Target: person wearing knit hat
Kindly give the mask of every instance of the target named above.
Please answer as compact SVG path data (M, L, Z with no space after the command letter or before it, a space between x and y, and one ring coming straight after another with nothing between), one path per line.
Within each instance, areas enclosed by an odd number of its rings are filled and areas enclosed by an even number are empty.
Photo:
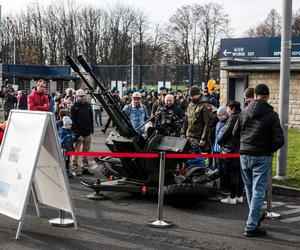
M199 152L199 146L202 151L208 151L209 147L211 133L211 129L214 118L212 114L212 110L210 105L202 98L201 89L197 86L192 86L189 91L191 101L187 108L186 119L181 132L182 137L188 138L190 144L195 152Z
M63 127L67 129L70 129L72 125L72 121L70 117L68 116L64 116L63 119Z
M250 102L254 100L254 88L250 87L248 87L244 92L245 107L247 107L248 106Z
M68 116L64 116L63 119L63 127L60 128L58 132L58 135L60 140L61 148L62 149L66 151L74 150L73 137L72 131L71 129L72 125L72 121L70 117ZM70 166L70 156L68 156L64 159L66 160L65 164L67 171L68 178L72 178L73 176L69 168Z
M223 128L224 128L229 115L226 110L226 106L224 105L225 106L220 106L217 110L217 116L219 121L217 123L214 132L214 139L212 147L212 153L220 154L222 150L220 144L219 146L218 140L223 134ZM227 169L224 169L224 162L223 160L219 158L215 158L214 161L214 166L213 171L218 170L220 181L220 187L221 191L228 191L229 189L229 173Z
M220 106L217 110L217 115L218 117L223 115L227 117L230 115L227 113L227 109L226 106Z

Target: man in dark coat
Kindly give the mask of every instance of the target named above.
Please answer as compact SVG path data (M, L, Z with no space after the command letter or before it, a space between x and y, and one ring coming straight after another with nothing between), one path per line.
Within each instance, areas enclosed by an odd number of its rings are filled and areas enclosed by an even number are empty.
M74 104L71 108L70 114L72 121L72 131L75 136L76 141L75 144L75 151L80 151L81 147L83 152L87 152L90 150L91 140L91 135L94 131L93 122L94 124L93 117L93 111L91 106L86 100L86 93L83 89L76 90L76 98ZM82 162L83 166L81 168L78 163L78 157L74 156L72 166L73 175L78 176L82 174L89 175L93 175L88 171L89 165L87 156L82 157Z
M243 180L244 182L249 208L249 214L245 229L244 235L250 237L265 236L267 232L259 228L261 222L263 218L261 211L264 201L266 189L271 168L272 157L272 153L275 152L284 145L284 137L278 115L274 110L272 106L267 103L269 96L269 88L264 84L259 84L255 87L254 94L254 100L242 111L233 131L233 135L240 137L240 156Z

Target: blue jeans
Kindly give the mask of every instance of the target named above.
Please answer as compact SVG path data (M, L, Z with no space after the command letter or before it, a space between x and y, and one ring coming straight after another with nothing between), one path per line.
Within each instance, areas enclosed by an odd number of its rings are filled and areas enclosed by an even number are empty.
M242 175L243 180L245 186L247 199L249 207L249 213L246 225L245 230L246 231L254 230L257 226L260 218L261 213L261 209L263 205L268 181L271 164L271 156L260 156L242 155L240 156Z
M95 117L94 119L97 126L101 125L102 127L102 113L100 109L95 109L94 112L94 117Z

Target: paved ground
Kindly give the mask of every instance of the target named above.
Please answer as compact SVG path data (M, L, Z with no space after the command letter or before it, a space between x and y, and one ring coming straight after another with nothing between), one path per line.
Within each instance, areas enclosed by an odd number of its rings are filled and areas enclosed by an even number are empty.
M58 212L54 209L41 206L41 218L37 218L32 200L30 200L20 240L14 240L17 227L17 222L0 214L0 249L138 249L286 249L300 249L300 199L291 199L284 197L274 197L274 211L282 213L282 219L274 221L266 220L262 226L268 231L268 236L260 239L249 239L242 236L243 229L248 210L246 204L238 205L227 205L212 201L199 201L196 205L179 208L168 206L164 206L164 218L173 222L174 226L167 229L156 229L146 226L147 221L156 216L157 203L155 199L147 199L138 197L125 193L106 193L111 199L102 201L95 201L85 198L91 191L79 183L84 178L73 178L70 182L79 225L79 230L75 232L74 228L59 228L48 225L48 220L57 216ZM97 127L93 139L93 150L98 151L107 150L103 143L105 138ZM87 178L93 180L95 178Z

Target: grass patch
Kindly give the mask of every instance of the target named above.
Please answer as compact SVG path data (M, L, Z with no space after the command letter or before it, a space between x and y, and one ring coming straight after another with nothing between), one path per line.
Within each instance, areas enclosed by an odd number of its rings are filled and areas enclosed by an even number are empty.
M275 180L273 180L273 183L277 184L291 187L300 188L300 131L298 130L290 129L288 132L288 148L287 171L287 175L289 179L281 181ZM275 154L273 160L273 176L277 175L276 174L277 162L277 154Z

